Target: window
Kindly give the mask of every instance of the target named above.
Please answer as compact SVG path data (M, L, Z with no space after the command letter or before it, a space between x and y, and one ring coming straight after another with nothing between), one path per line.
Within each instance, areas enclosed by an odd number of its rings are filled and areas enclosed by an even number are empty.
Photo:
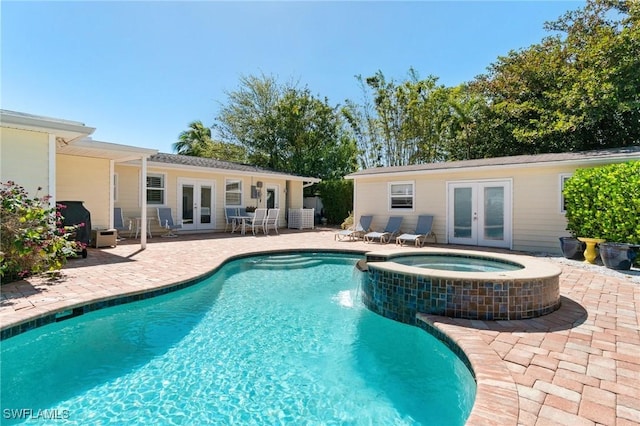
M148 174L146 182L147 182L147 191L146 189L147 197L147 203L154 205L163 205L165 202L165 176L162 174Z
M242 181L240 180L227 179L225 183L225 206L242 206Z
M393 182L389 184L389 192L390 208L391 210L400 209L413 209L414 203L414 182Z
M561 174L560 177L560 203L559 201L560 208L560 212L564 214L565 212L566 214L566 203L564 198L564 194L563 194L566 181L573 175L569 174Z

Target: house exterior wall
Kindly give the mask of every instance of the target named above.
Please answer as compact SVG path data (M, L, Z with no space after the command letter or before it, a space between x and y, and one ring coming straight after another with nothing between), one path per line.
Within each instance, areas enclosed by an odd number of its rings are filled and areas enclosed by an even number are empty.
M105 229L110 227L110 202L109 198L110 182L110 160L104 159L63 155L56 155L57 180L56 185L57 201L83 201L85 207L91 214L91 223L93 229Z
M377 230L383 229L389 216L394 215L404 216L402 231L411 232L416 227L418 214L434 214L433 229L440 243L447 243L447 184L451 182L471 182L487 180L510 180L512 187L512 246L514 250L560 254L559 237L569 235L566 229L566 219L561 209L561 176L571 174L578 168L574 165L530 165L518 168L469 169L407 173L402 175L388 176L375 175L355 177L354 205L356 219L364 214L374 214L374 219L372 227ZM415 194L414 209L410 211L390 210L389 205L389 191L388 187L390 182L415 182Z
M0 182L12 181L26 189L30 196L43 196L52 194L49 179L50 172L49 167L49 133L13 129L9 128L0 128ZM37 192L38 187L43 188Z
M278 190L278 205L281 210L279 220L280 227L286 227L285 211L286 199L285 191L287 180L274 177L254 177L252 182L252 177L228 171L230 173L219 173L187 169L165 168L149 164L147 174L163 174L165 178L165 203L161 205L147 205L147 217L151 219L151 228L152 234L160 233L162 229L157 220L157 207L171 207L174 220L178 220L178 203L179 179L190 179L213 182L215 192L213 196L213 210L214 230L222 232L225 228L225 187L227 179L240 179L242 183L242 206L252 206L265 207L265 195L266 187L275 186ZM115 170L117 177L117 198L114 205L122 208L125 219L140 216L141 203L140 188L140 167L116 163ZM291 207L302 207L302 182L290 182L290 189L294 195ZM255 185L258 180L263 182L262 190L263 194L261 201L251 198L251 184Z

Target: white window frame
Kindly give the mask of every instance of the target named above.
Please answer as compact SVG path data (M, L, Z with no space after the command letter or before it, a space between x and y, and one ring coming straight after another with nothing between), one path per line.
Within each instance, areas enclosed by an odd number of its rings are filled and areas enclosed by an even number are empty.
M160 187L149 187L147 182L145 182L145 196L147 201L147 205L154 206L162 206L166 205L167 200L166 198L167 194L167 190L166 186L167 182L167 175L164 173L147 173L147 180L152 177L160 177L162 186ZM156 202L150 201L148 195L150 190L157 191L161 191L161 202Z
M415 181L394 181L392 182L388 182L388 207L389 211L414 211L415 207ZM411 194L403 194L402 196L394 196L392 192L393 185L411 185ZM393 199L401 197L404 198L408 197L410 195L411 197L411 207L393 207Z
M574 175L572 174L574 173L563 173L559 175L559 212L562 214L566 214L565 205L565 201L563 193L564 188L566 180Z
M225 178L224 197L224 201L225 207L229 206L230 207L239 207L243 206L244 194L243 196L244 187L242 179L234 178ZM239 199L238 204L232 204L228 203L227 194L234 193L239 194ZM239 187L239 190L229 191L228 189L228 185L231 183L238 183Z

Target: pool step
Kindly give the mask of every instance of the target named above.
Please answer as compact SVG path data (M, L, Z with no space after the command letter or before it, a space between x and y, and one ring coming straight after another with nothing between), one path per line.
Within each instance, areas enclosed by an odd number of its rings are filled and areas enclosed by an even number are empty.
M319 259L315 259L299 255L284 255L282 256L263 258L252 264L252 267L259 269L279 269L283 270L290 269L298 269L320 265L323 261Z

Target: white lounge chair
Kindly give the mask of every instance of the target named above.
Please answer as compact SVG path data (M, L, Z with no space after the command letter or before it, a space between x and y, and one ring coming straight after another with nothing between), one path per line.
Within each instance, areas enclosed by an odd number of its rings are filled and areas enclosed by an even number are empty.
M415 229L414 233L406 233L401 235L396 238L396 245L401 245L407 243L413 242L416 247L424 245L426 238L432 237L437 244L437 239L436 235L432 230L433 221L434 217L431 215L420 215Z
M352 241L363 237L364 234L370 231L371 224L373 219L373 215L362 215L357 225L353 227L339 231L334 234L334 240L341 240L348 239Z
M403 218L402 216L391 216L388 220L387 224L384 230L380 232L372 232L366 233L363 237L364 241L368 243L378 240L382 243L388 243L394 237L399 234Z
M264 234L268 234L270 229L274 229L277 235L279 234L278 229L278 223L280 208L272 208L268 210L266 218L264 222Z
M158 219L160 226L164 227L167 231L162 237L177 237L177 234L172 231L182 228L182 224L175 224L172 215L171 208L157 208Z

